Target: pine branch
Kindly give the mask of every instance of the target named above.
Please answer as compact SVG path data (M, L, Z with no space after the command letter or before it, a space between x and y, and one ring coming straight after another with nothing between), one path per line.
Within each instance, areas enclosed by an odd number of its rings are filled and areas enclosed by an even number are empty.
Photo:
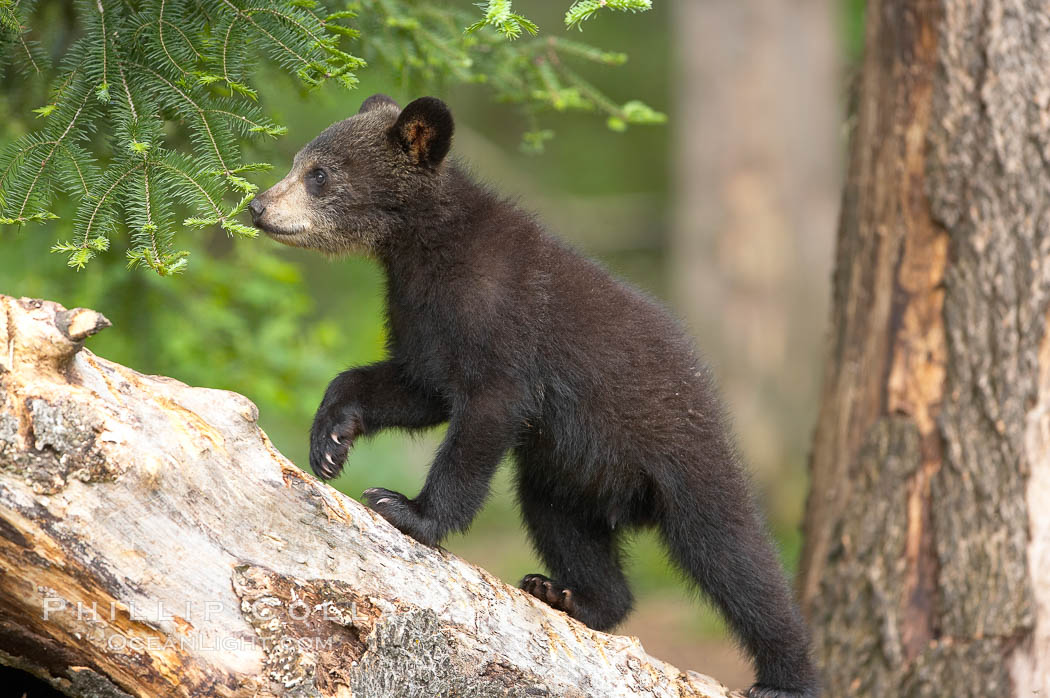
M209 119L209 110L206 105L205 98L198 89L183 89L173 82L160 72L144 64L128 61L127 65L134 68L151 77L158 88L157 94L162 104L171 108L185 119L191 122L195 133L194 141L203 149L202 158L223 175L231 174L231 168L226 161L236 156L237 147L234 139L228 130Z
M165 26L177 27L178 26L165 20L165 11L168 6L167 0L160 0L157 12L157 20L155 25L157 33L157 43L168 62L180 72L184 74L189 72L179 61L172 53L165 36ZM187 45L192 49L192 44L183 32L182 37ZM199 55L194 49L193 51L194 55Z
M267 27L268 22L259 22L254 17L254 13L270 12L278 18L284 18L282 12L276 8L256 7L239 8L232 0L220 0L227 11L232 13L231 23L242 21L253 28L255 32L268 39L271 50L277 49L275 59L286 67L297 67L300 63L299 71L303 68L310 68L316 64L315 57L296 47L293 40L278 28L271 25ZM301 26L293 19L288 19L289 23L295 26ZM316 41L316 35L310 31L309 36ZM285 12L290 14L294 11L289 8ZM290 57L291 66L287 61Z
M81 231L79 235L81 242L75 246L68 245L56 246L55 251L66 251L70 253L68 265L81 270L102 245L96 240L108 240L110 233L116 224L117 193L126 180L143 167L145 163L128 160L121 165L111 166L103 176L92 194L83 199L78 211L75 229Z
M478 4L485 10L483 18L467 27L466 32L471 33L488 26L493 28L508 39L517 39L524 31L535 36L540 28L534 23L523 16L513 12L511 0L488 0L488 2Z
M198 209L204 209L213 214L216 222L225 219L222 206L223 194L215 177L197 162L183 154L175 152L167 152L154 162L155 167L172 175L171 180L165 183L166 189L171 196L193 205Z
M90 51L86 62L88 78L93 85L96 98L103 103L108 103L110 98L109 86L117 81L112 71L119 63L119 53L113 37L119 35L122 22L122 6L115 0L77 0L76 5L78 15L85 18L86 32L95 39L84 44Z
M12 58L23 72L41 76L49 67L47 57L36 42L26 39L28 18L32 14L37 0L0 0L0 68L6 63L5 59ZM7 43L16 46L13 56L9 56Z
M605 8L628 12L637 12L649 10L652 5L651 0L576 0L567 12L564 21L567 28L576 28L582 30L582 23L595 15L601 9Z
M82 82L77 90L70 90L76 97L78 92L80 99L74 102L72 114L68 119L61 119L69 109L58 109L52 116L62 129L58 135L46 140L46 146L40 149L43 153L38 155L34 147L31 155L28 151L23 152L21 163L11 168L14 172L14 181L5 188L5 194L2 198L3 209L0 213L0 224L21 224L41 219L40 215L48 213L44 211L29 211L31 204L35 201L39 202L41 208L46 207L49 198L47 187L50 183L48 172L48 166L56 152L74 132L78 120L88 107L91 93ZM44 133L53 133L55 129L49 128ZM3 215L11 211L14 215ZM17 154L13 161L17 160Z

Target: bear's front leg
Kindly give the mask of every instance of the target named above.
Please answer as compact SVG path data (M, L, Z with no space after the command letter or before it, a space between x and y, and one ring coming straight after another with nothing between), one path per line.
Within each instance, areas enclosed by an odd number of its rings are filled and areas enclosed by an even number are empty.
M412 429L433 426L447 420L447 410L439 398L419 388L406 379L397 364L390 360L345 371L331 381L313 420L310 441L310 464L314 474L323 479L331 479L338 475L356 438L375 433L384 428L397 427Z
M467 530L488 495L491 479L503 456L514 442L516 425L521 422L515 418L506 395L490 396L465 401L464 406L453 415L445 438L429 470L426 482L418 497L410 499L399 493L381 488L371 488L363 493L370 507L404 533L429 546L437 546L449 532Z

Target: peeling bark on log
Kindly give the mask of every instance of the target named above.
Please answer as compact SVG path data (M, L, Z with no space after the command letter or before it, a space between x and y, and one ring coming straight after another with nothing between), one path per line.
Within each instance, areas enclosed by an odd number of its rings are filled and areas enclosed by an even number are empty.
M866 57L838 241L829 357L812 461L801 582L802 602L812 624L829 696L1025 696L1050 692L1050 337L1047 324L1050 296L1050 10L1045 0L880 0L868 3Z
M401 534L368 509L299 470L275 449L256 423L257 407L239 394L187 386L168 378L142 375L83 350L83 339L110 324L94 310L67 310L51 302L0 296L0 663L26 669L73 696L668 696L713 698L731 695L719 682L648 657L636 639L595 632L445 551L427 548Z

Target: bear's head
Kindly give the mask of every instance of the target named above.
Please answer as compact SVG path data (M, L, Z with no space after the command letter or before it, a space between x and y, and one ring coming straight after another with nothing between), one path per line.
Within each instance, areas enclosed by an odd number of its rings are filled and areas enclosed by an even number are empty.
M281 243L336 254L354 251L374 251L415 217L425 216L437 203L444 160L450 148L454 126L450 111L442 101L429 96L414 100L402 110L395 101L383 94L367 98L356 115L332 125L296 154L291 171L277 184L255 197L249 206L253 224Z

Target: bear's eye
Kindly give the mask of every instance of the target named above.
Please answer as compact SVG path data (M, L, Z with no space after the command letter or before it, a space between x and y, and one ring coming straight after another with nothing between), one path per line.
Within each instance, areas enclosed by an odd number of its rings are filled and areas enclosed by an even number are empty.
M306 178L307 188L314 194L318 194L325 184L327 180L327 174L322 168L315 168L308 173Z

